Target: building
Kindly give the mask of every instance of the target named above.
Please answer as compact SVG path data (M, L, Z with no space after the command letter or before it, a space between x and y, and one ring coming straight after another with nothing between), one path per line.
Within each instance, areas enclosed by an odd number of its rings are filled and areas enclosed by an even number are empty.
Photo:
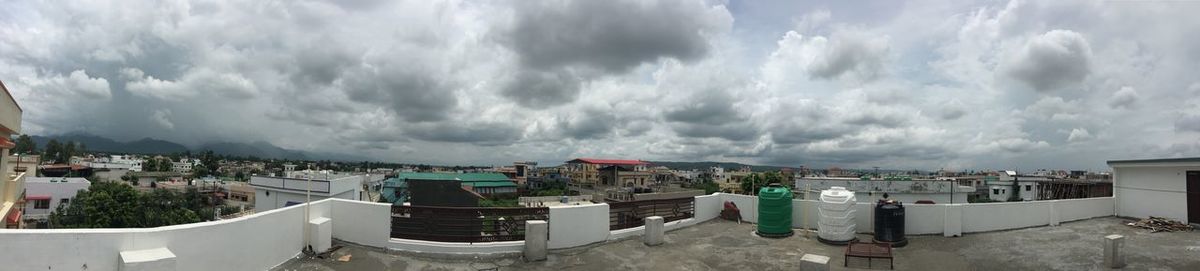
M525 185L529 178L537 177L537 163L529 161L525 161L521 162L514 162L515 175L513 178L518 185Z
M191 174L195 166L199 165L199 160L197 159L182 158L177 162L172 162L172 171L182 174L186 175Z
M1037 190L1039 182L1046 182L1052 180L1046 176L1021 175L1015 171L1009 170L999 172L999 176L995 176L995 178L985 178L987 188L989 197L992 201L1010 201L1014 196L1022 201L1029 201L1036 200L1036 196L1040 191Z
M38 165L40 162L40 155L23 155L13 154L8 157L7 162L10 170L18 173L29 172L31 176L37 176Z
M881 199L883 194L887 193L890 199L894 199L909 204L919 201L929 201L935 203L967 203L969 194L975 191L974 187L958 185L957 181L925 179L914 179L906 177L866 178L820 177L797 177L794 190L799 191L807 191L797 197L813 200L819 199L821 191L835 186L844 187L848 190L854 191L859 202L871 202L876 199Z
M61 205L68 205L80 190L85 190L90 186L90 182L84 178L42 177L26 177L26 193L23 219L27 228L47 228L49 215Z
M600 169L612 166L630 166L632 171L646 171L650 163L638 160L599 159L587 158L579 158L565 162L567 166L566 170L569 177L574 183L579 184L596 186L597 185L615 185L602 183Z
M10 152L16 145L10 138L14 135L21 133L22 110L6 87L0 81L0 129L0 215L6 228L20 227L21 203L24 196L24 177L29 175L28 171L17 173L13 168L14 164L9 162Z
M655 178L654 173L647 171L639 171L635 170L635 166L617 165L611 165L599 169L600 180L599 184L605 186L634 187L645 187L655 183Z
M260 212L303 203L309 200L314 201L330 198L338 198L352 200L361 200L365 199L362 188L366 175L358 176L344 176L339 178L323 179L317 179L282 177L252 176L249 184L255 188L254 203L256 211Z
M224 186L228 193L227 200L237 201L251 203L255 203L255 196L256 192L254 187L248 184L241 182L232 182Z
M984 176L982 179L985 184L984 192L991 201L1010 201L1014 195L1021 201L1048 200L1099 197L1107 197L1112 195L1112 184L1109 179L1099 178L1088 178L1084 175L1079 178L1069 178L1065 171L1055 171L1043 170L1034 174L1027 175L1019 174L1015 171L1004 171L998 172L997 176Z
M1190 158L1177 158L1134 160L1111 160L1106 163L1112 167L1116 215L1121 216L1143 218L1151 216L1162 217L1193 223L1200 223L1200 156Z
M143 170L142 166L145 160L133 155L111 155L107 162L107 163L128 165L130 171L136 172L140 172Z
M55 164L53 165L46 165L40 166L39 171L42 176L51 177L89 177L93 175L93 169L87 166L76 164Z
M429 181L458 182L462 188L484 196L499 194L517 193L517 185L501 173L426 173L404 172L398 173L396 177L385 180L381 192L383 201L395 204L401 204L409 200L412 196L409 186L411 181Z

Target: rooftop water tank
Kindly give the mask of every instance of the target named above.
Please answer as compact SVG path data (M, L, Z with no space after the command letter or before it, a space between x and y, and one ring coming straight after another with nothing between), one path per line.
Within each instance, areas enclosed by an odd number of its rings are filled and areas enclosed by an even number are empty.
M818 240L824 243L838 245L843 245L856 239L855 207L856 203L856 198L854 192L847 190L843 187L835 187L828 190L822 190L820 197L820 202L818 208L819 217L818 222Z
M886 199L879 200L875 208L874 242L891 243L893 247L902 247L907 244L907 240L905 236L905 213L904 208L900 202L892 200Z
M776 183L773 183L760 189L758 195L758 215L757 234L764 237L787 237L793 235L792 226L792 194L789 188Z

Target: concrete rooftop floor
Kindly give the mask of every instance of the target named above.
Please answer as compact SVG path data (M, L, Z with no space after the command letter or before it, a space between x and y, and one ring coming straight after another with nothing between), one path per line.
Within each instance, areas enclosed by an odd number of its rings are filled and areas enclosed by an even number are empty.
M475 259L435 259L403 253L386 252L381 249L349 245L335 252L333 258L348 254L352 255L350 262L338 262L331 259L297 258L278 266L276 270L798 270L798 259L807 253L831 256L832 270L867 270L867 262L863 259L851 259L850 268L842 268L844 247L827 245L817 242L815 231L809 240L800 233L790 238L768 239L753 235L755 225L719 220L715 220L667 233L666 244L649 248L636 238L579 248L552 251L546 261L526 263L519 258ZM909 236L910 244L895 251L895 270L1102 270L1102 237L1109 234L1122 234L1126 236L1127 270L1200 270L1200 232L1153 233L1124 225L1125 219L1107 217L1066 223L1059 226L970 234L955 238L936 236ZM875 259L872 263L873 269L887 269L887 260ZM869 240L870 235L859 235L860 240Z

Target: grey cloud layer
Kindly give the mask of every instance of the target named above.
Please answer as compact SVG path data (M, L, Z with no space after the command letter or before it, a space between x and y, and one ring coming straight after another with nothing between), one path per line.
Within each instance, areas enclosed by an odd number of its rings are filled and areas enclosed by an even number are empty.
M26 132L47 135L81 130L120 139L155 137L195 144L218 140L268 142L290 148L355 154L405 162L500 164L513 160L559 161L574 156L620 157L653 160L718 160L798 166L961 168L1103 167L1103 159L1197 155L1200 132L1200 84L1193 75L1200 62L1199 25L1184 3L1158 2L1119 7L1091 2L1019 2L979 4L954 1L905 3L882 9L862 9L834 2L801 4L833 8L764 13L701 0L619 1L365 1L61 3L20 1L0 10L0 75L25 109ZM761 43L745 33L769 33L774 42ZM790 22L781 26L761 26L761 22Z

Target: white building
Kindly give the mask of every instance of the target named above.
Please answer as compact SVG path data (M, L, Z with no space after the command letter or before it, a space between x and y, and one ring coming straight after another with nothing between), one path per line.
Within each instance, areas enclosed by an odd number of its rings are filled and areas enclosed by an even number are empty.
M988 188L989 199L996 201L1008 201L1013 193L1013 180L1017 182L1016 193L1022 201L1031 201L1035 200L1038 193L1038 182L1049 181L1048 175L1031 176L1029 175L1020 175L1015 171L1010 170L1006 171L1001 171L997 179L987 179L986 184Z
M1113 195L1116 199L1115 207L1117 216L1144 218L1150 216L1163 217L1193 223L1200 223L1200 157L1180 158L1135 160L1114 160L1106 163L1113 168Z
M142 165L145 161L133 155L111 155L108 161L103 162L114 164L121 164L128 165L129 171L138 172L142 172Z
M381 181L384 175L347 175L343 174L333 175L328 179L323 178L323 174L300 174L289 172L289 176L305 177L304 178L282 177L252 176L249 184L255 188L255 209L260 212L275 209L306 202L306 193L311 196L311 200L315 201L328 198L337 198L353 200L369 200L364 194L363 185Z
M59 205L69 204L79 191L87 189L90 185L90 182L84 178L38 177L26 177L26 191L23 221L24 219L27 225L31 227L35 225L40 228L44 227L50 213L57 209Z
M974 187L958 185L956 181L946 180L881 179L869 179L838 177L797 177L795 179L794 190L803 193L797 197L808 199L818 199L822 190L827 190L834 186L844 187L848 190L854 191L859 202L870 202L877 199L881 199L883 194L887 193L890 199L897 200L906 204L910 204L920 201L931 201L936 204L951 203L967 203L969 194L975 191Z

